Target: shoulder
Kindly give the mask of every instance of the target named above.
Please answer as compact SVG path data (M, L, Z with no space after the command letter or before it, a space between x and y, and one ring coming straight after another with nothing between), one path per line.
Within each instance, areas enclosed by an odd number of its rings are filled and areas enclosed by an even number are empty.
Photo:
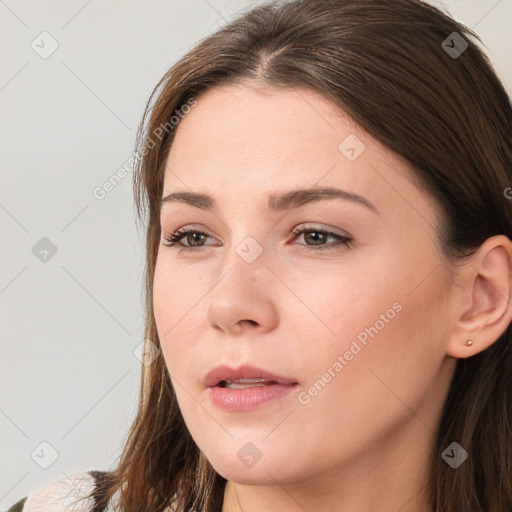
M93 512L94 508L94 498L84 498L94 490L98 476L104 472L91 471L87 471L74 474L70 476L53 482L40 487L28 495L22 498L10 508L6 512L45 512L49 510L53 512Z

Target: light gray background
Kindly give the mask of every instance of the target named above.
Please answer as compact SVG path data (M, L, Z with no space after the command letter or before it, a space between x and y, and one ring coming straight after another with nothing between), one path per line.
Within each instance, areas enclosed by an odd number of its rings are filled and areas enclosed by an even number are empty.
M141 364L133 352L143 339L142 291L143 233L137 231L132 201L132 174L100 201L91 194L125 163L133 151L135 132L149 93L166 70L198 40L226 23L236 12L259 2L246 0L61 1L52 2L0 0L0 110L0 221L1 225L0 276L0 511L45 484L88 469L107 469L119 453L117 449L135 414ZM455 18L476 30L483 40L502 80L512 90L511 34L512 0L448 0L432 4L445 5ZM57 253L43 263L31 250L45 236L57 247ZM51 49L49 36L39 36L46 31L58 42L58 49L45 60L30 46L34 40L40 52ZM40 466L51 462L54 449L58 458L46 469Z

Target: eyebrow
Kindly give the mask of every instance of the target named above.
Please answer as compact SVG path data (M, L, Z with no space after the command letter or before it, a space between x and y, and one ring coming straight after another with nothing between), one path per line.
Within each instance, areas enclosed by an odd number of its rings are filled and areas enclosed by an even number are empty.
M341 199L362 205L378 215L379 211L369 200L357 194L336 188L330 187L292 190L281 194L270 194L267 206L267 211L273 212L292 209L314 202L331 199ZM216 202L211 196L200 193L183 191L171 193L161 199L161 210L164 205L177 202L187 204L205 210L216 211Z

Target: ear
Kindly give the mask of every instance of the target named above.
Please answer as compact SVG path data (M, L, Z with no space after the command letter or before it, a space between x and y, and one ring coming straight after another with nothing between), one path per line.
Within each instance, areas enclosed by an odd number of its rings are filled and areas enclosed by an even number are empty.
M455 309L456 319L455 325L450 335L447 346L447 355L457 358L466 358L474 355L484 350L497 340L504 332L512 319L512 307L510 303L512 284L511 268L512 264L512 242L505 235L497 235L487 239L472 256L469 261L462 266L459 283L462 287L456 293L457 300ZM472 346L466 346L467 340L472 340Z

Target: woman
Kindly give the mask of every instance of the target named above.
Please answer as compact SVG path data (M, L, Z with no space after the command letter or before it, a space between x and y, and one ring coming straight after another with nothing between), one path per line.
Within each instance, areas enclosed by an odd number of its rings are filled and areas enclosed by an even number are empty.
M512 440L511 417L512 351L510 298L512 249L512 110L509 98L472 31L435 8L416 0L298 0L260 5L206 38L170 69L154 90L140 127L134 192L139 215L147 229L146 301L147 364L143 366L139 410L117 467L109 472L88 472L84 489L92 491L76 500L82 510L159 511L314 511L493 512L512 510ZM76 510L62 500L62 486L11 508L31 512L40 503Z

